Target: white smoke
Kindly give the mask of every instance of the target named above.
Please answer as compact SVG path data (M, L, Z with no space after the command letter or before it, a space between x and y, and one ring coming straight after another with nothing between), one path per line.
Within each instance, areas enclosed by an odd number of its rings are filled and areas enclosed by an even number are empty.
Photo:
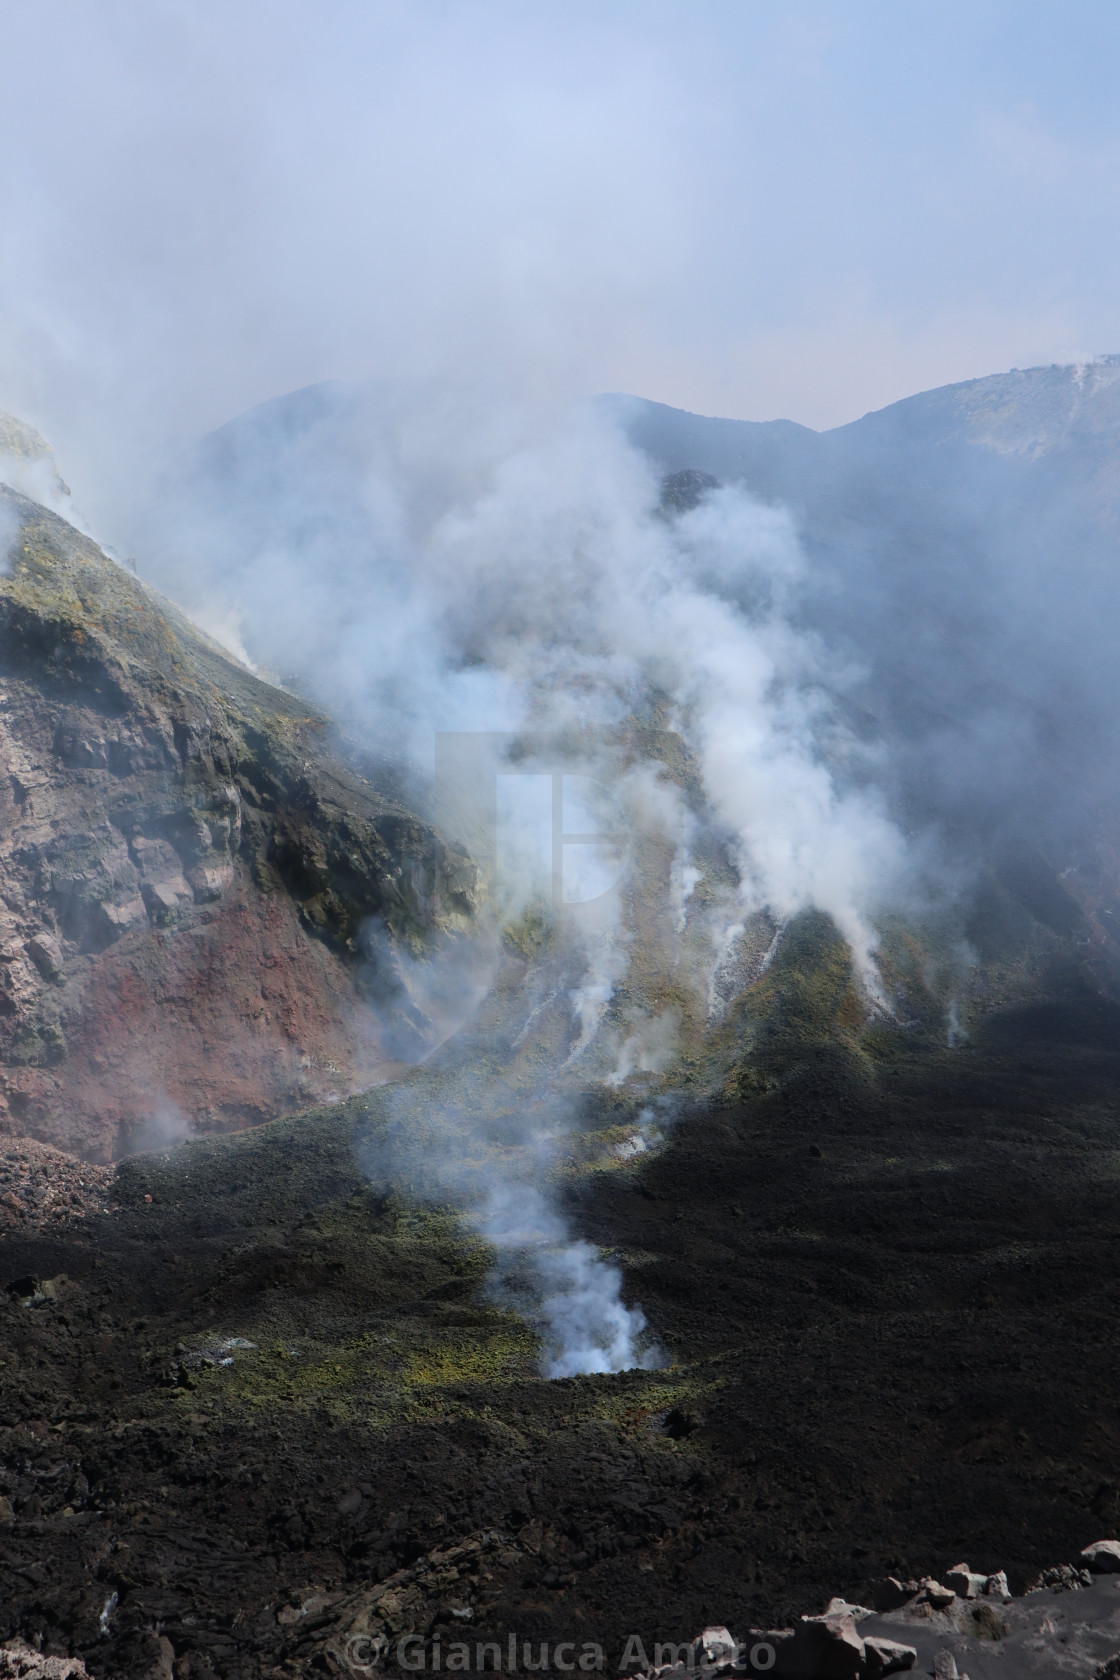
M566 1225L538 1187L527 1185L495 1187L476 1219L477 1229L494 1248L497 1257L496 1294L503 1296L513 1275L529 1273L538 1300L529 1311L540 1327L544 1346L544 1371L550 1377L613 1372L636 1367L655 1368L665 1361L657 1348L645 1343L646 1320L639 1307L627 1307L621 1298L621 1274L616 1266L605 1263L591 1243L571 1240Z
M794 608L809 579L790 518L731 487L710 492L697 507L670 521L659 516L657 477L607 413L588 404L545 426L539 415L504 410L496 420L488 398L394 390L327 396L331 423L310 422L295 456L276 455L282 415L238 421L234 491L216 499L195 487L168 511L154 577L195 614L241 626L242 653L268 670L289 672L365 739L423 766L436 729L602 730L617 726L653 689L665 694L698 759L710 812L733 833L745 911L770 906L780 918L812 904L834 916L870 976L874 910L901 884L905 851L873 788L873 761L839 723L835 698L856 675L834 665L819 639L796 627ZM680 906L696 882L684 874L677 889ZM361 462L339 460L344 438Z
M536 725L610 725L654 682L670 692L698 753L707 802L735 837L744 909L770 908L781 919L811 905L828 912L849 940L866 978L872 977L873 911L900 885L905 866L904 844L872 788L860 782L860 754L840 728L831 698L846 676L831 667L818 641L794 628L787 608L803 577L803 564L790 520L733 489L718 490L671 524L653 515L658 490L643 459L600 417L585 409L549 442L517 452L497 467L494 486L471 506L450 510L433 530L427 559L429 585L447 636L517 683Z
M12 558L21 528L21 521L13 508L5 502L0 501L0 577L10 574Z
M681 1017L677 1010L668 1008L651 1017L639 1017L631 1022L631 1029L620 1046L617 1063L604 1082L608 1087L617 1088L636 1073L641 1074L660 1075L670 1067L678 1050Z
M187 1114L166 1094L160 1093L154 1100L148 1113L137 1126L131 1129L128 1138L128 1153L153 1152L171 1148L185 1141L191 1133L191 1123Z
M67 491L60 478L54 460L49 454L35 455L24 454L0 447L0 480L34 501L67 519L84 530L84 524L76 514Z
M875 797L868 756L843 730L836 703L850 677L795 620L807 570L790 518L734 489L711 490L692 510L666 517L656 475L603 409L584 405L548 425L459 392L448 396L382 391L325 395L330 424L303 437L294 458L276 457L276 417L238 421L235 454L240 494L201 492L177 503L210 510L187 528L190 570L165 546L163 579L186 605L242 625L245 655L267 669L289 670L367 746L424 764L434 731L488 727L584 743L584 777L565 774L562 826L585 836L627 829L631 867L644 844L666 849L665 941L677 944L679 977L702 1011L732 970L742 930L766 916L767 941L788 918L810 905L830 914L847 938L868 991L875 992L875 913L905 882L905 846ZM619 1006L633 939L618 892L603 891L581 919L579 936L523 1005L518 1037L507 1045L477 1026L490 1062L539 1049L542 1071L528 1101L498 1071L454 1103L410 1082L395 1100L408 1128L425 1100L448 1120L423 1165L428 1181L466 1196L476 1228L495 1249L498 1281L527 1277L550 1373L617 1370L649 1358L640 1311L621 1302L621 1272L572 1233L547 1191L548 1172L576 1125L580 1091L598 1087L639 1096L672 1068L683 1020L677 1007ZM507 923L554 891L551 831L539 834L555 764L497 765L499 912ZM443 1018L458 1025L477 1008L495 965L426 975L402 953L380 952L383 967L424 1016L441 985ZM697 775L689 799L651 763L628 762L619 740L650 709L673 724ZM700 826L720 836L733 873L689 916L704 875L693 855ZM565 860L561 900L593 896L591 847L569 879ZM341 457L341 438L361 454L360 472ZM403 1170L391 1151L383 1170ZM610 876L609 846L597 863ZM501 1116L501 1147L489 1136Z

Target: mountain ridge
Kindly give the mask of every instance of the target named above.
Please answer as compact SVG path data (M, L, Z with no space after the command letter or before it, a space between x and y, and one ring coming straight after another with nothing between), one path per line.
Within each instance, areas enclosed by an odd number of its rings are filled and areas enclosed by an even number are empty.
M261 681L58 515L0 485L0 508L17 528L0 588L3 696L0 706L0 882L3 949L0 967L0 1121L14 1129L104 1160L141 1141L246 1123L391 1071L396 1057L376 1047L399 1003L409 1013L400 984L379 985L389 1008L380 1025L362 986L376 965L361 945L361 927L375 917L405 946L470 920L470 867L425 824L330 754L328 721L305 702Z

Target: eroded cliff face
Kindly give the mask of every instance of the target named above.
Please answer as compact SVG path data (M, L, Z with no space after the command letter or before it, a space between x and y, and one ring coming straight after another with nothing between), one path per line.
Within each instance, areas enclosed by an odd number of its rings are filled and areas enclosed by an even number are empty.
M471 864L424 823L329 756L326 719L232 661L177 612L61 518L1 485L0 514L8 539L0 583L0 1126L100 1160L195 1129L229 1129L350 1090L389 1074L424 1048L432 1033L394 967L395 950L417 950L470 924L474 878ZM362 931L380 927L376 960Z

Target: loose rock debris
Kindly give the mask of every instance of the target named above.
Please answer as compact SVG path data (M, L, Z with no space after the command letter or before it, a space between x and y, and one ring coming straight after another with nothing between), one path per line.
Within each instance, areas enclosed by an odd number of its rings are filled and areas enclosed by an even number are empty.
M874 1585L875 1610L834 1597L821 1615L805 1616L791 1629L752 1629L738 1639L724 1626L707 1627L689 1646L676 1650L673 1661L645 1668L635 1680L693 1680L696 1674L736 1676L769 1673L782 1680L871 1680L912 1670L937 1680L1022 1680L1029 1676L1078 1676L1088 1680L1117 1680L1120 1669L1120 1543L1105 1539L1085 1548L1078 1563L1047 1569L1014 1601L1004 1571L980 1575L963 1562L936 1578L904 1582L890 1577ZM1049 1608L1039 1595L1074 1591L1084 1595L1071 1614Z
M19 1641L11 1641L0 1647L0 1680L85 1680L87 1669L80 1659L45 1655L34 1648Z
M0 1140L0 1228L30 1230L110 1212L115 1208L113 1190L116 1166L93 1166L61 1150L28 1138L17 1141Z

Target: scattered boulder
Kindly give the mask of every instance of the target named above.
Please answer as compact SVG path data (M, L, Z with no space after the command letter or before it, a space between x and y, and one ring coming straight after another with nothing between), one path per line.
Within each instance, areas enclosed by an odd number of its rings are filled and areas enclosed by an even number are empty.
M1008 1583L1006 1573L1001 1570L988 1577L984 1590L986 1596L999 1598L1005 1601L1009 1600L1012 1596Z
M934 1674L935 1680L967 1680L967 1676L961 1676L957 1666L954 1654L949 1649L944 1649L936 1654L934 1664Z
M738 1653L738 1644L727 1628L723 1626L712 1626L704 1629L699 1640L705 1665L718 1670L728 1667L735 1663Z
M234 881L234 868L232 862L224 861L201 863L187 871L186 878L198 903L208 903L217 900Z
M935 1610L945 1610L951 1605L957 1596L955 1590L931 1578L926 1578L921 1584L921 1589L926 1599Z
M1093 1582L1093 1576L1089 1569L1063 1564L1042 1571L1026 1588L1026 1592L1030 1593L1048 1590L1054 1592L1077 1590L1091 1586Z
M689 1659L651 1669L634 1680L690 1680L694 1675L728 1670L771 1673L780 1680L876 1680L914 1668L917 1658L916 1648L880 1636L863 1640L855 1633L854 1618L846 1613L803 1618L793 1630L751 1630L747 1640L737 1642L725 1626L708 1627L689 1647Z
M173 1680L174 1674L175 1655L173 1646L166 1636L158 1637L158 1653L152 1665L147 1672L144 1680Z
M987 1576L972 1572L968 1564L962 1562L947 1572L944 1578L944 1585L963 1599L973 1599L981 1596L987 1585Z
M850 1614L857 1623L862 1620L874 1614L874 1610L862 1605L850 1603L842 1597L833 1597L829 1602L823 1614L828 1617Z
M1107 1573L1120 1573L1120 1540L1101 1540L1083 1549L1080 1555L1086 1562L1088 1567L1094 1574Z
M917 1656L916 1648L893 1641L872 1636L865 1639L865 1673L869 1680L877 1680L888 1675L911 1669L915 1664Z
M63 966L63 954L58 941L52 934L44 932L34 935L28 942L26 949L44 978L54 979L61 973Z
M778 1676L799 1680L850 1680L864 1672L865 1644L856 1631L854 1619L849 1613L837 1616L802 1617L794 1629L792 1640L778 1648L773 1673Z
M875 1612L881 1614L900 1608L919 1592L919 1584L914 1581L904 1583L895 1577L886 1577L874 1583L872 1590L872 1600Z

